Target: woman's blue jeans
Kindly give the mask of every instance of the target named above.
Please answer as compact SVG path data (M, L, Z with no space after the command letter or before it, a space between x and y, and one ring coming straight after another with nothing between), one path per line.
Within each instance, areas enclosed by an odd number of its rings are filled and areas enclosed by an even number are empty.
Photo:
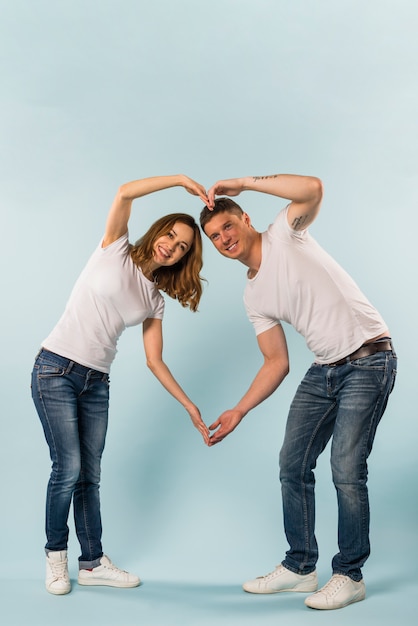
M318 458L332 436L331 455L332 478L336 489L338 505L338 540L339 552L334 557L332 563L333 573L345 575L358 582L362 578L361 569L370 553L369 524L370 519L367 480L368 473L367 460L371 451L377 427L384 411L395 381L397 360L394 352L386 351L336 366L312 365L299 386L290 408L283 445L280 454L280 477L282 489L285 533L290 547L283 562L284 566L295 573L306 574L314 571L318 556L318 547L315 535L315 481L314 470Z
M72 501L76 532L81 547L80 566L95 567L103 554L101 540L102 531L99 492L101 461L108 423L109 381L107 374L83 366L46 350L42 349L36 358L32 374L32 397L41 421L50 451L52 469L47 489L46 510L46 551L66 550L68 541L68 518Z

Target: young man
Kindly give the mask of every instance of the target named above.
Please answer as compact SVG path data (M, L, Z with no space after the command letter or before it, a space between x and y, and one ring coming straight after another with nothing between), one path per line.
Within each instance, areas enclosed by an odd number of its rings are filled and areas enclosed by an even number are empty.
M290 322L303 337L316 358L298 388L290 408L283 445L280 454L280 466L285 532L290 547L282 563L270 574L245 583L244 590L253 593L273 593L285 591L316 592L306 598L305 605L318 609L336 609L364 599L365 589L361 569L370 553L369 534L369 510L367 486L367 459L371 451L377 426L384 412L396 376L396 358L385 322L348 274L316 243L307 230L318 214L322 198L322 184L318 178L293 175L275 175L218 181L208 192L208 206L202 210L200 218L202 228L222 256L239 261L248 267L244 301L248 316L254 327L264 360L250 387L234 408L226 411L211 425L210 445L217 444L233 431L247 413L273 393L287 375L289 367L287 345L280 321ZM318 591L316 568L318 548L315 536L314 470L318 458L332 436L331 468L338 501L338 552L332 560L332 578ZM267 193L290 201L264 233L258 232L252 227L250 217L231 198L215 196L236 196L246 190Z

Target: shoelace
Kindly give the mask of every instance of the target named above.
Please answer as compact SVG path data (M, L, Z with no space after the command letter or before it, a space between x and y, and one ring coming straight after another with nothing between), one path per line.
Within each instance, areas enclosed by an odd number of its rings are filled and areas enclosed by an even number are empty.
M67 580L67 573L66 568L67 564L65 560L60 562L54 563L55 562L50 563L51 570L55 579L58 580L60 579Z
M117 577L121 575L128 576L128 572L119 568L111 562L107 563L109 564L104 564L104 567L110 572L112 576Z
M327 594L332 595L336 594L345 583L346 581L345 577L338 574L334 574L331 578L319 592Z

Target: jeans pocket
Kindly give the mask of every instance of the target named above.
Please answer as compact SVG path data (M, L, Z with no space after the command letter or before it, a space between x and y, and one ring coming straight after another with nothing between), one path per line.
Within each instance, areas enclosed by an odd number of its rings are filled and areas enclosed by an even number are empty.
M39 378L55 377L59 376L63 376L65 373L65 368L61 366L49 364L41 364L39 367L38 374Z

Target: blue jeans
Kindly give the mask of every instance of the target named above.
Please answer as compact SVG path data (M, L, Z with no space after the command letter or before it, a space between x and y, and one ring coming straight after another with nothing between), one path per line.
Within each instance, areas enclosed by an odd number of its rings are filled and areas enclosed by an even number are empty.
M46 350L42 349L36 358L32 374L32 397L41 421L50 452L52 468L47 490L46 509L46 551L58 551L67 549L69 531L68 526L69 509L72 501L76 532L81 548L80 567L93 567L98 565L103 554L101 540L102 532L99 491L101 459L104 447L108 421L109 389L109 379L107 374L85 367Z
M318 547L315 535L315 481L314 470L318 458L332 436L331 455L332 478L336 489L338 505L338 540L339 552L334 557L332 563L333 573L345 575L358 582L362 578L361 569L370 553L369 532L369 505L367 483L367 460L371 451L377 427L384 411L395 381L397 360L394 351L385 351L337 366L312 365L299 386L290 408L283 445L280 454L280 476L282 491L285 533L290 547L282 564L294 573L307 574L314 570L318 557Z

